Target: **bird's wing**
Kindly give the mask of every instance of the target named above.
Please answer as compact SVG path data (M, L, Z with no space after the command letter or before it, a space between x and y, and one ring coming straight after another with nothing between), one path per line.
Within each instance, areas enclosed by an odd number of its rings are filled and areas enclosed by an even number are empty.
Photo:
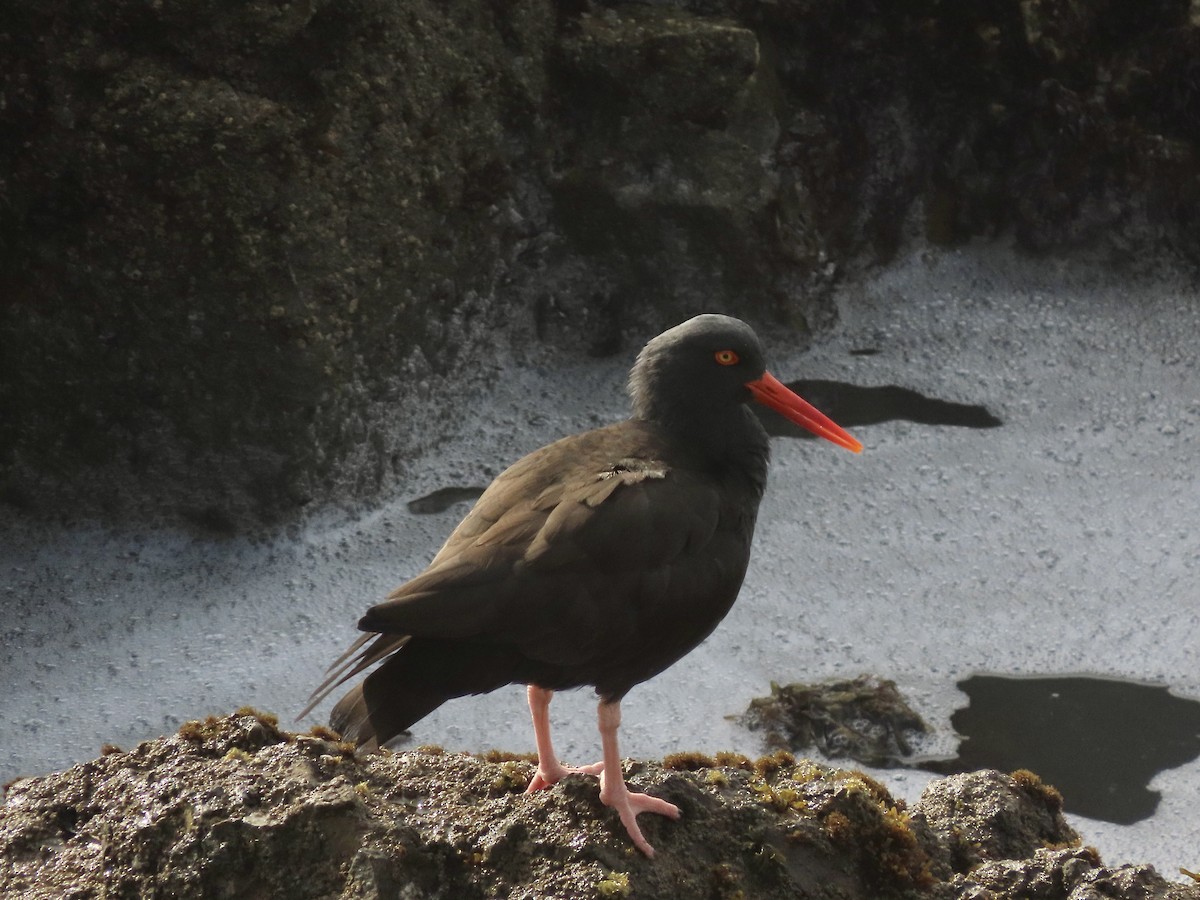
M403 647L412 636L508 647L531 660L553 666L610 664L629 682L652 675L703 639L732 603L744 574L753 524L736 518L753 514L754 506L731 501L708 476L660 461L659 444L632 422L551 444L517 462L494 481L425 570L368 611L358 626L367 633L336 662L311 702L319 702L333 688Z
M645 455L627 455L591 466L549 466L559 477L538 482L534 474L545 466L509 470L484 496L427 569L367 612L358 627L372 632L515 643L530 653L550 644L549 635L570 631L580 642L603 627L615 603L647 604L655 588L666 588L676 567L706 568L711 563L711 545L724 513L720 489L705 477ZM582 453L583 458L596 460L596 453ZM574 442L574 451L589 449Z
M547 515L525 550L522 563L540 572L564 566L615 566L628 570L651 569L674 562L689 548L705 544L716 528L720 510L720 495L713 484L657 460L626 457L573 483L557 484L545 490L535 502L535 507Z

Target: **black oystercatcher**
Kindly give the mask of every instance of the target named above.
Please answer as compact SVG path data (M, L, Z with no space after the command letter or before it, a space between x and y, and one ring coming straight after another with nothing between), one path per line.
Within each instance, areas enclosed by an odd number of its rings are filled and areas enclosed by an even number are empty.
M621 699L633 686L658 674L698 645L727 614L740 588L748 563L754 525L767 474L769 450L766 432L746 403L753 399L840 446L859 453L862 444L766 372L761 345L749 325L731 317L703 314L657 336L641 352L628 379L634 415L623 422L561 439L522 458L494 480L424 571L369 610L357 625L365 633L335 662L305 713L337 686L377 663L383 663L334 706L329 723L348 739L372 749L400 733L450 699L526 683L539 760L529 791L551 786L570 773L599 774L601 802L616 809L634 844L649 857L654 853L635 820L642 811L678 818L679 808L659 798L629 791L623 777L617 737ZM591 685L598 693L603 762L579 768L562 766L552 747L548 710L553 691Z

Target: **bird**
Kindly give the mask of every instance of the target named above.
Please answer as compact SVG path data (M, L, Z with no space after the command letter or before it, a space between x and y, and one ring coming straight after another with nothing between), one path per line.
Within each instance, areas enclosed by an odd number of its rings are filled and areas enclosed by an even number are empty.
M757 511L767 481L769 438L749 404L760 403L829 441L858 454L862 444L766 371L763 347L750 325L733 317L707 313L690 319L651 339L637 357L627 382L633 413L625 420L557 440L521 458L495 478L423 571L368 609L357 625L363 634L332 664L301 718L338 687L379 664L333 706L329 725L364 751L376 749L452 698L489 692L510 684L525 684L538 759L527 793L551 787L571 773L599 776L599 800L616 811L633 844L649 858L655 852L636 821L641 812L679 819L679 807L660 798L630 790L623 776L618 740L622 699L630 689L665 670L707 638L732 607L747 571ZM596 689L602 761L568 768L555 755L548 712L554 692L585 686Z

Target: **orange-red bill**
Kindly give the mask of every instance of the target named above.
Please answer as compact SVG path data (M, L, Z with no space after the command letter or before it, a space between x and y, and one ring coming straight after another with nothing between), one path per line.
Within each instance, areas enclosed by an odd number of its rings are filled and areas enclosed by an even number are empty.
M862 444L820 411L788 388L769 373L764 373L761 378L747 383L754 400L778 412L796 424L829 441L856 453L862 452Z

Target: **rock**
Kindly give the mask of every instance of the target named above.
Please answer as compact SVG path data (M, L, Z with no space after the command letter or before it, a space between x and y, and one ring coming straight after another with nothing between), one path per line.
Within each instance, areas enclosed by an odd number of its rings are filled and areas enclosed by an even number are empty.
M624 297L621 310L663 302L678 309L739 296L738 305L755 315L788 308L778 300L782 272L774 259L774 207L780 188L778 173L768 161L779 134L758 39L753 31L731 20L702 18L671 9L623 6L584 16L565 34L556 54L561 95L572 97L562 115L563 159L550 183L559 222L575 248L609 272L614 289Z
M1052 850L1042 848L1035 851L1033 858L1021 861L1005 860L985 863L968 875L958 875L946 886L947 896L971 900L1103 900L1107 898L1155 898L1159 900L1183 900L1197 896L1197 887L1165 882L1152 867L1129 865L1114 868L1101 866L1094 852L1088 849Z
M930 783L913 809L914 818L924 823L940 840L949 853L950 867L957 872L968 872L985 860L1026 859L1039 847L1059 848L1078 846L1080 838L1067 824L1062 814L1062 797L1033 774L1022 770L1009 776L989 769L978 772L952 776Z
M502 213L512 206L514 169L526 150L505 135L527 129L544 96L548 6L532 2L495 11L472 4L287 3L259 0L225 12L217 4L132 2L80 10L60 29L55 13L20 3L4 13L8 52L0 69L6 128L25 139L3 145L6 209L0 227L7 260L0 334L7 349L0 374L0 483L11 503L34 511L181 518L222 532L288 518L314 500L362 496L394 481L406 457L438 434L437 389L454 405L454 379L505 314L486 310L500 270L531 234Z
M813 684L793 683L781 685L771 682L771 695L752 699L746 711L736 719L749 730L764 732L763 739L767 746L799 752L815 746L826 759L850 758L871 767L905 765L905 758L912 756L912 742L929 731L929 727L909 705L893 681L869 675L862 675L851 679L831 679Z
M454 427L448 410L490 381L499 359L613 353L696 311L721 310L792 325L799 340L834 321L830 290L843 277L924 240L946 244L1010 234L1029 252L1086 252L1118 267L1153 267L1161 254L1199 260L1200 92L1194 66L1200 35L1193 4L1169 0L1133 4L1030 0L1016 4L691 0L652 4L564 2L244 2L121 0L71 11L17 0L0 14L0 454L0 501L27 515L181 521L220 534L292 521L311 508L360 502L398 488L408 460Z
M633 850L614 814L599 804L595 780L576 776L533 796L522 793L534 768L527 757L495 753L480 757L429 748L359 757L325 728L301 735L282 732L270 716L246 709L229 716L186 724L178 734L105 755L68 771L9 784L0 816L0 888L7 899L130 896L341 898L426 897L634 897L876 898L928 896L940 898L1196 898L1200 888L1169 884L1147 867L1104 868L1092 851L1046 848L1047 839L1075 838L1065 826L1043 830L1044 795L996 773L957 776L952 790L933 786L912 813L862 773L831 769L781 753L755 761L733 754L680 754L658 763L628 763L634 783L681 806L681 820L641 819L659 853L652 861ZM951 850L956 822L969 830L971 843L990 849L975 862ZM1028 807L1002 822L989 809Z

